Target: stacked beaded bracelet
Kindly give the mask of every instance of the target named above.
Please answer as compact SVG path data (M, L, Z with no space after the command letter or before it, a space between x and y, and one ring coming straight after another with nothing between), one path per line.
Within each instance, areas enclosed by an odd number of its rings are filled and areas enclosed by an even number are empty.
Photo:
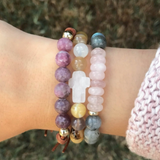
M72 77L69 81L69 85L71 89L72 87L72 97L73 103L75 103L71 108L71 112L74 117L72 120L71 125L72 127L70 137L71 141L75 143L80 143L84 138L84 133L83 129L85 128L85 122L83 118L83 117L86 113L86 108L83 103L85 102L86 98L86 88L90 86L90 78L88 77L86 77L84 70L86 67L86 62L85 58L88 54L88 48L86 44L88 39L87 35L83 32L77 32L77 33L73 41L73 42L75 45L74 50L73 48L74 55L77 57L73 60L72 65L73 69L75 70L72 75Z
M102 80L105 78L106 64L105 66L106 60L105 58L106 54L106 53L104 49L106 46L106 40L104 35L100 33L96 33L92 35L91 40L91 45L93 49L91 52L91 57L90 62L91 64L90 68L91 72L90 71L89 76L91 79L91 86L88 91L90 95L88 98L88 102L87 108L89 111L89 115L86 120L86 127L87 127L84 132L85 141L89 144L93 144L97 142L98 139L100 134L98 129L100 128L101 124L101 120L99 116L98 117L98 112L102 111L103 110L103 106L102 104L104 100L101 96L104 94L105 81Z

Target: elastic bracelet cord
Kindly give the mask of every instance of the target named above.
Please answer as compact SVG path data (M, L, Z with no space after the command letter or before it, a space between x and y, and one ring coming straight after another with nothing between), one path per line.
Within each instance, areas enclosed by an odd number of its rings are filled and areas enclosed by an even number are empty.
M104 93L104 89L102 89L106 86L105 81L102 80L105 78L106 64L105 66L106 60L105 58L106 54L105 50L106 44L106 40L104 35L100 33L96 33L92 35L91 40L91 45L93 50L91 52L91 57L90 61L91 65L90 67L91 73L90 71L89 76L91 80L91 86L88 91L90 95L88 98L88 102L87 108L89 111L89 115L86 120L86 128L84 132L84 134L85 142L89 144L93 144L97 142L100 134L99 129L101 125L101 119L98 115L98 111L99 112L103 110L103 106L102 104L104 101L105 100L101 97Z
M88 48L86 44L87 44L88 36L83 32L77 32L76 36L74 38L73 42L75 46L73 50L74 54L77 57L71 62L72 66L75 71L73 72L72 77L69 81L69 85L71 89L72 87L72 100L74 104L73 105L71 108L71 112L74 117L73 118L71 124L72 127L71 130L70 138L73 143L79 143L83 141L84 137L84 130L83 130L85 127L85 121L83 118L83 117L86 113L86 108L84 104L81 103L84 103L86 100L86 88L90 86L90 78L88 77L86 77L86 75L84 71L86 67L87 63L85 59L85 58L88 54Z

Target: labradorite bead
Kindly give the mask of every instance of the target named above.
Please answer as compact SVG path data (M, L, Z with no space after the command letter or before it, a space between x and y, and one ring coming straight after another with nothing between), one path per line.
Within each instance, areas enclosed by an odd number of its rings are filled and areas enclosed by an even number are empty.
M77 131L82 130L84 129L86 125L85 126L85 122L83 118L73 118L71 122L71 126Z
M98 33L93 34L91 38L91 45L93 49L98 47L104 49L106 46L106 40L105 36L101 33L97 32Z
M101 120L99 116L88 116L86 120L86 127L91 130L94 130L98 129L101 125Z
M100 135L100 134L99 130L93 130L93 131L88 129L87 127L84 132L84 138L85 142L89 144L93 144L97 142Z

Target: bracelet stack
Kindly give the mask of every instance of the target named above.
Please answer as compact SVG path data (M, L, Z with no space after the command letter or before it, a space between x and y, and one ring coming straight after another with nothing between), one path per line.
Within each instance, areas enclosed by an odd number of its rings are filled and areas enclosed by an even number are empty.
M99 116L98 117L98 112L102 111L103 110L103 106L102 104L104 100L101 96L104 94L105 81L102 80L105 78L106 64L105 66L106 60L105 58L106 54L106 53L104 49L106 46L106 40L104 35L100 33L96 33L92 35L91 40L91 45L93 50L91 52L91 57L90 61L91 65L90 67L91 73L90 71L89 76L91 80L91 86L88 91L90 95L88 98L88 102L87 108L89 111L89 115L86 120L86 127L87 127L84 132L85 141L89 144L93 144L97 142L98 139L100 134L98 129L100 128L101 124L101 120Z
M73 42L75 45L74 49L73 50L74 54L76 57L71 64L72 64L73 69L75 70L72 75L72 77L69 81L69 85L71 89L72 87L72 99L73 103L75 103L71 108L71 112L74 117L72 120L71 124L72 128L71 131L70 138L73 143L80 143L84 138L84 133L83 129L85 128L85 122L83 118L83 117L86 113L86 108L84 104L81 104L85 102L86 98L86 88L90 86L90 78L88 77L86 77L84 70L86 67L86 62L85 58L88 54L88 48L86 44L88 39L87 35L83 32L77 32L76 36L74 38Z

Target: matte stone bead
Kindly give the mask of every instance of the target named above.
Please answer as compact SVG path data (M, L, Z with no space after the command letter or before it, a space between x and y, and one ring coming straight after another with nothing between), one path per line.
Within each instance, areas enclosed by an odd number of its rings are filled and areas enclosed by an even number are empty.
M103 105L99 104L94 104L88 103L87 105L87 109L93 112L101 112L103 109Z
M92 71L89 73L89 77L93 80L102 80L106 77L105 76L104 72Z
M65 51L69 52L72 48L73 44L72 45L72 41L67 38L63 38L59 39L57 43L57 47L59 51Z
M68 52L64 51L59 51L61 52L58 52L55 59L56 59L56 64L60 67L65 67L69 65L71 61L71 58Z
M96 129L100 128L101 124L101 120L99 116L88 116L86 120L86 127L91 130L96 130Z
M60 114L56 117L55 122L58 128L68 128L71 122L71 120L68 114Z
M93 34L91 38L91 45L93 49L99 47L99 48L103 48L103 50L106 46L106 40L105 36L101 33L97 32L98 33Z
M85 142L89 144L93 144L97 142L99 138L100 134L99 130L89 130L87 127L84 132L84 138Z
M73 40L73 42L74 46L75 45L79 43L82 43L87 44L88 38L87 34L83 32L80 31L79 33L78 31Z
M86 62L85 58L81 57L76 57L71 63L74 70L77 71L81 71L85 70L86 66L87 66L87 62Z
M102 96L104 93L104 89L99 87L90 87L88 91L89 94L97 96Z
M69 88L68 84L62 82L58 84L55 86L54 92L55 94L58 98L64 98L68 97L68 96L70 93L70 86Z
M101 96L97 96L91 95L88 97L88 102L92 104L97 104L95 105L99 104L101 104L105 101L104 100Z
M69 80L71 76L71 74L68 68L62 67L61 67L57 69L55 73L55 77L57 81L61 82L65 82Z
M74 104L71 108L71 112L74 117L78 118L82 118L86 113L86 108L83 104L79 103L80 104Z
M91 51L91 56L95 56L99 55L105 57L106 55L106 53L104 49L98 48L96 48Z
M98 87L105 88L106 84L106 82L102 80L92 80L91 82L91 86L94 87Z
M106 65L100 62L95 62L97 63L91 64L90 69L92 71L105 72L106 70Z
M83 118L73 118L71 122L71 126L77 131L82 130L84 129L86 125L85 126L85 122Z
M106 58L102 55L93 55L90 60L90 63L93 64L97 62L99 62L105 64L106 62Z
M71 106L69 101L66 99L58 99L55 104L55 109L58 113L63 114L61 113L66 113L70 110Z

